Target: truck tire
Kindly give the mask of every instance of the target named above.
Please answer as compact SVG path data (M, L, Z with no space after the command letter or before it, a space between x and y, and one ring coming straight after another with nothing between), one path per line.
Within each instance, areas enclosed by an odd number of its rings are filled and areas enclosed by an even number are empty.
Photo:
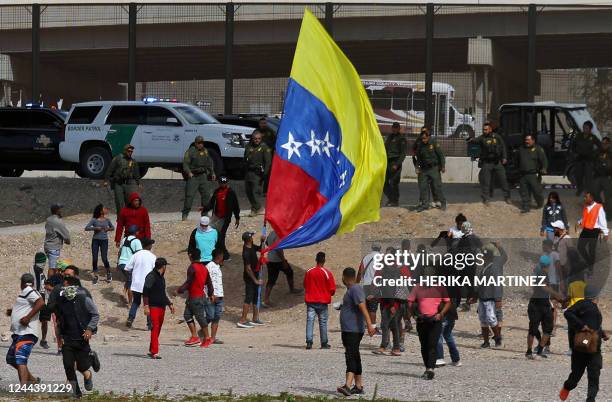
M213 161L214 171L216 176L218 177L225 173L222 159L219 154L216 150L211 148L207 148L207 150L210 156Z
M458 126L454 133L453 132L452 138L457 138L462 139L473 138L475 135L474 129L471 126L463 124L463 125Z
M139 172L140 170L140 178L144 178L144 177L147 173L149 169L148 167L140 167Z
M79 168L85 177L92 179L103 179L106 171L111 163L111 156L109 151L103 147L99 146L95 146L88 149L82 154Z
M24 169L12 168L8 168L6 169L1 169L0 172L0 176L5 177L19 177L24 173Z

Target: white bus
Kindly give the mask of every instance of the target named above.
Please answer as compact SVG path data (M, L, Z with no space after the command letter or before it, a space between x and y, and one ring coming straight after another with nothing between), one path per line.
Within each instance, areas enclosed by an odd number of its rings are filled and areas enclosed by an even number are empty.
M397 122L402 125L406 133L415 135L419 133L425 121L425 81L402 81L371 79L363 79L362 82L371 101L378 124L382 134L390 133L392 123ZM474 119L472 115L460 113L452 103L455 91L450 84L437 82L433 82L434 116L434 123L432 128L432 134L445 137L464 138L474 136Z

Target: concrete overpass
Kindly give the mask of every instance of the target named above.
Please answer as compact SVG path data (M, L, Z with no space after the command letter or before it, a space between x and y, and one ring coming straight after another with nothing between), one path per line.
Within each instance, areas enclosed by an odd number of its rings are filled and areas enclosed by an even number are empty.
M38 29L0 29L0 54L8 56L12 85L25 88L27 92L40 92L48 100L64 97L67 102L96 98L119 98L125 96L125 88L118 83L219 79L229 79L226 89L231 88L231 78L288 77L300 22L293 14L273 20L254 13L255 18L217 18L195 22L190 18L141 18L136 7L135 23L114 24L106 20L99 24L60 24L49 24ZM334 37L361 74L481 71L480 67L468 63L468 52L492 52L492 60L486 63L487 75L477 74L493 91L493 103L524 100L537 93L537 87L528 89L529 80L537 81L535 70L544 69L612 66L612 53L605 51L612 40L612 7L506 7L482 10L475 6L447 13L433 7L433 41L428 66L427 8L415 8L416 12L393 15L392 8L383 13L358 16L338 13L333 4L323 15L329 29L333 28ZM531 21L535 24L536 42L530 53L536 58L529 69L529 9L536 14ZM470 49L470 37L490 38L490 49ZM0 6L0 15L6 9ZM131 26L136 31L130 35Z

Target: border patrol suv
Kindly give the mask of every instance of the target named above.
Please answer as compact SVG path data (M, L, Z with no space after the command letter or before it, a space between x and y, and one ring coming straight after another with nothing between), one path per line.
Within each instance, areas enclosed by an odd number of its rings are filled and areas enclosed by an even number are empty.
M80 176L95 179L103 178L112 158L122 152L124 145L129 143L135 146L134 158L138 161L141 167L141 175L144 175L149 167L160 167L180 171L184 154L197 135L204 136L206 147L214 161L216 174L226 171L230 173L240 170L244 153L244 148L252 132L251 128L222 124L201 109L189 104L169 102L123 101L101 101L74 104L68 116L65 133L65 141L59 144L60 157L65 161L77 164L77 172Z

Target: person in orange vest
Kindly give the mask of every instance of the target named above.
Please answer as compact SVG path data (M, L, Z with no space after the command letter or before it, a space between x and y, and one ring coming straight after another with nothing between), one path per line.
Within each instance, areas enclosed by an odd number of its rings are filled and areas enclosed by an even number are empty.
M607 241L609 232L607 225L607 221L605 211L602 205L594 201L594 197L592 193L587 191L584 196L584 205L582 217L578 222L578 226L582 228L578 241L577 247L580 254L587 264L588 270L592 273L595 262L597 240L602 236L605 241Z

